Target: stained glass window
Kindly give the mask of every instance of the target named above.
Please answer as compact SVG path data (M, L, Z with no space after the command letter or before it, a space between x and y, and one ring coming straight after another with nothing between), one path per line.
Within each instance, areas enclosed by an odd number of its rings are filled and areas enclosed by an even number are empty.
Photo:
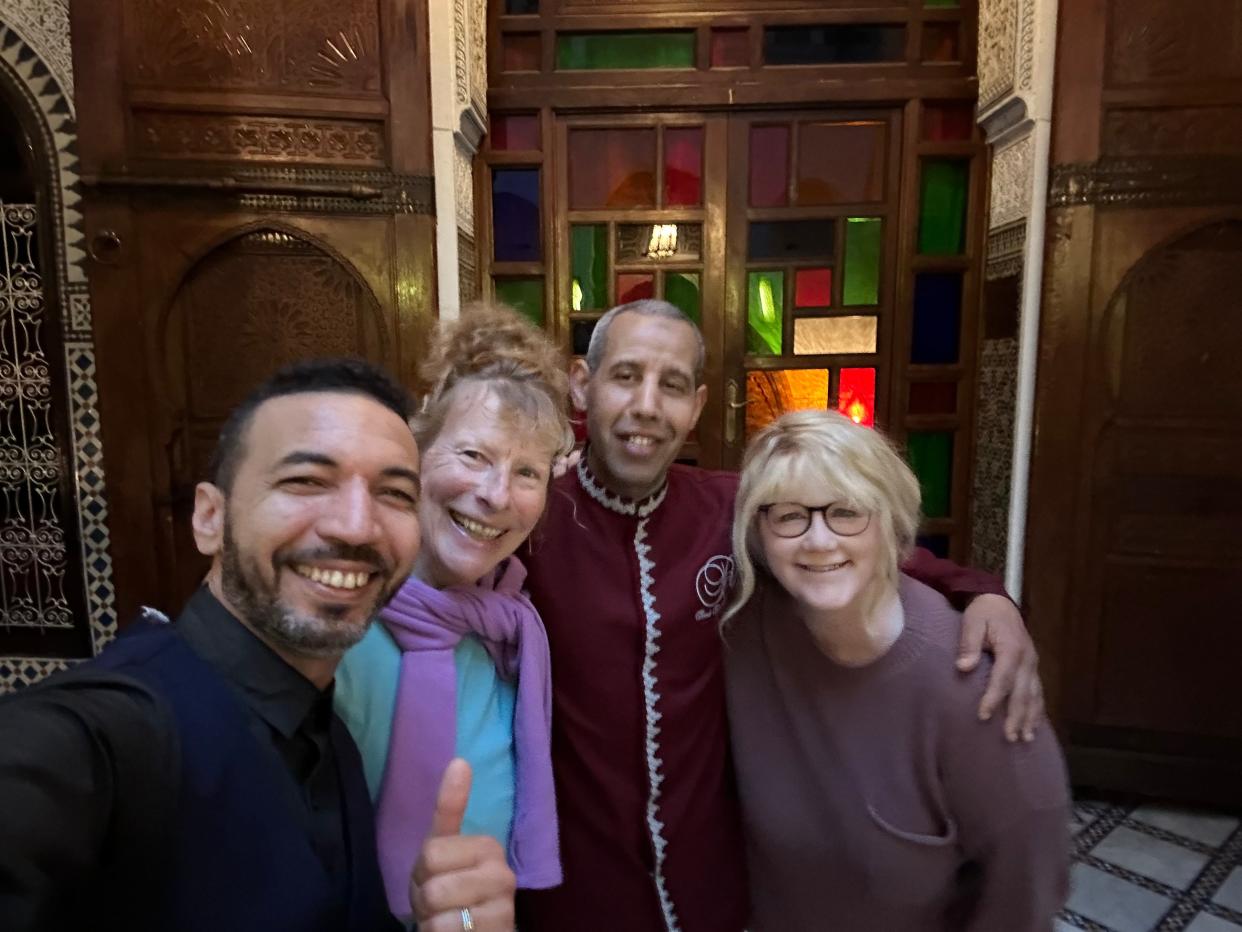
M492 149L498 151L537 151L540 147L540 128L538 114L493 114L490 119L490 144Z
M910 362L914 364L953 364L959 361L959 339L963 281L961 272L945 273L919 272L915 278L914 312Z
M703 154L703 127L689 127L685 128L666 128L664 135L665 164L664 185L664 206L697 206L701 201L701 189Z
M960 25L955 23L923 23L921 61L935 63L948 63L960 61Z
M930 518L945 517L950 515L954 437L953 433L948 431L911 431L907 437L907 454L912 469L918 478L921 486L923 515Z
M883 234L883 221L879 218L848 218L845 225L843 304L847 306L866 306L879 304L879 300Z
M905 27L898 24L832 24L826 25L771 26L764 28L764 60L766 65L818 65L893 62L903 61L905 57Z
M617 275L616 292L616 304L623 304L639 300L653 298L655 293L654 288L654 274L646 273L625 273Z
M961 101L945 101L924 103L922 122L922 138L927 141L937 142L954 141L968 141L972 138L975 119L975 108L973 102Z
M574 311L608 308L607 271L608 230L606 224L571 225L571 306Z
M795 308L826 308L832 306L832 270L828 268L821 269L803 269L795 272Z
M799 318L794 321L794 351L796 355L852 354L875 353L877 346L877 317L848 316L823 318Z
M544 282L542 278L498 278L494 279L496 297L500 301L511 306L520 312L538 326L542 327L544 323Z
M809 409L826 410L828 406L828 371L824 369L789 369L766 371L751 371L747 373L746 433L749 438L783 414L790 411Z
M501 41L502 70L506 72L537 72L541 70L542 46L540 33L503 33Z
M617 224L617 263L645 262L651 260L670 260L685 261L700 258L702 244L702 226L698 223L662 224L643 223L639 224Z
M956 382L912 382L909 386L908 414L913 416L926 415L951 415L957 411L957 395L958 387Z
M779 271L755 271L748 274L747 351L752 354L769 355L779 355L782 351L784 287L784 273Z
M712 68L734 68L747 67L749 63L749 32L747 28L727 28L712 28L711 34L710 64Z
M854 423L869 427L874 427L876 391L876 370L872 368L842 368L839 375L838 410L851 419Z
M571 322L571 342L574 355L585 356L588 350L591 336L598 321L597 318L588 320L576 320Z
M683 272L670 272L665 274L664 293L665 300L679 308L697 324L701 324L701 306L700 277L699 273Z
M654 129L626 129L576 129L569 132L569 170L570 208L575 209L654 207L656 202L656 134Z
M753 260L790 259L808 259L832 257L834 249L834 221L830 219L753 222L749 225L748 238L748 257Z
M695 63L695 34L693 30L641 31L585 33L570 33L557 35L556 66L558 70L643 69L691 69Z
M788 124L751 126L749 137L749 202L752 207L765 207L784 206L788 204L790 128Z
M919 253L927 255L960 255L965 249L966 217L969 177L969 162L958 159L930 159L923 159L922 169L919 232Z
M541 255L540 238L541 234L539 203L539 168L495 168L492 173L492 200L494 239L494 257L496 261L507 262L538 261Z
M878 201L883 199L884 188L886 124L882 123L857 121L841 123L806 123L799 126L797 196L797 203L804 206Z

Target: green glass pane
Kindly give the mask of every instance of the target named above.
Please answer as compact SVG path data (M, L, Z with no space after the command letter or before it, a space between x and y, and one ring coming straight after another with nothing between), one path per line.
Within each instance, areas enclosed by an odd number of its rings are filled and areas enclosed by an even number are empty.
M700 277L698 273L671 273L666 273L664 297L667 301L680 309L697 324L701 325Z
M495 283L495 295L498 300L513 307L542 329L544 322L544 282L542 278L496 278Z
M784 273L777 271L749 272L748 281L748 307L747 352L762 355L780 355L782 351L784 281Z
M689 69L695 66L695 32L688 30L660 31L640 31L563 34L557 36L556 65L557 70L640 69Z
M883 232L883 221L879 218L848 218L845 227L843 297L843 304L848 306L875 305L879 303L879 294Z
M907 435L907 454L911 467L919 479L922 493L922 513L930 518L946 517L950 515L954 437L952 432L942 431L914 431Z
M608 308L607 272L608 230L605 224L571 225L572 310L577 311Z
M969 163L963 160L925 159L922 166L920 218L919 227L919 253L926 255L958 255L964 251L969 177Z

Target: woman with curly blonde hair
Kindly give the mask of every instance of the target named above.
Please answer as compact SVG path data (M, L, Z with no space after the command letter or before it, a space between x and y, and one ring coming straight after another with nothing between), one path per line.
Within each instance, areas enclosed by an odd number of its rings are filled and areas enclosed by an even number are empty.
M453 757L466 759L475 778L461 831L494 837L505 847L519 887L544 888L561 883L556 813L550 756L550 675L547 637L538 614L520 588L527 572L513 554L540 521L556 463L572 449L564 359L544 335L507 307L475 306L439 328L420 374L429 388L411 425L420 449L422 492L418 509L423 542L413 572L360 644L347 653L337 675L337 707L361 750L368 784L377 805L377 843L391 909L400 918L409 918L409 874L430 827L441 773Z
M962 675L953 668L962 618L942 595L899 570L919 527L920 489L915 476L883 436L829 410L787 413L756 436L744 459L732 534L739 586L724 623L726 679L732 746L744 820L755 930L1036 932L1049 929L1068 887L1068 796L1064 766L1053 733L1043 728L1029 744L1008 745L997 728L974 720L991 664Z

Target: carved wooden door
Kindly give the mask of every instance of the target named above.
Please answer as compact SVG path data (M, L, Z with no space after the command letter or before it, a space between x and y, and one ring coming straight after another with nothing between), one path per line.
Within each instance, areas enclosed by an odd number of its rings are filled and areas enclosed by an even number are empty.
M1242 116L1236 108L1203 109L1202 101L1234 88L1242 70L1242 5L1212 1L1190 9L1147 0L1114 0L1107 4L1076 4L1075 28L1061 33L1049 242L1041 336L1026 575L1031 616L1076 783L1234 805L1242 798L1242 705L1237 669L1242 650L1237 591L1242 574L1242 377L1238 365L1242 336Z
M175 612L206 568L193 544L188 521L195 483L202 479L221 421L244 394L281 364L304 357L347 354L380 362L409 382L432 306L432 229L424 2L417 0L84 0L72 6L80 133L105 456L111 502L118 611L123 623L140 603Z

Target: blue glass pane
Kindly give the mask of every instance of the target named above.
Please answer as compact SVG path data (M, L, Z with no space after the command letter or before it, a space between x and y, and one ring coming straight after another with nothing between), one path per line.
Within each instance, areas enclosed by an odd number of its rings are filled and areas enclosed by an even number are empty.
M764 29L764 63L768 65L818 65L889 62L903 61L905 57L905 26L898 24L833 24L824 25L771 26Z
M492 198L494 241L494 257L496 261L509 262L539 261L541 257L539 195L539 168L521 168L517 169L494 169L492 177Z
M573 354L580 356L585 356L588 350L591 337L598 321L596 318L589 320L577 320L571 322L571 340Z
M961 273L920 273L916 276L913 329L910 362L916 364L951 364L959 362L960 316L963 284Z

